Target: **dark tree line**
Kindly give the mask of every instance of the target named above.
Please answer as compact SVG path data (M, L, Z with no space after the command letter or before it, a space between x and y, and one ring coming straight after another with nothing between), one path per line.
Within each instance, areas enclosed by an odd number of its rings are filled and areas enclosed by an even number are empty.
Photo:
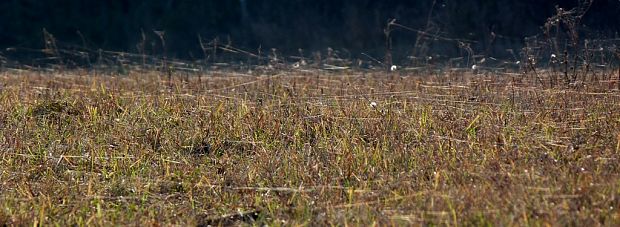
M354 54L361 52L379 53L385 49L385 36L384 32L388 19L397 19L397 23L442 37L475 41L471 46L478 52L489 54L505 54L505 49L520 47L524 37L541 33L545 20L554 14L556 5L566 8L575 7L577 0L554 0L550 1L528 0L430 0L416 1L394 0L311 0L272 0L268 1L248 0L130 0L101 1L36 0L0 0L0 48L18 47L43 48L43 29L54 35L61 45L84 46L88 48L136 52L141 48L149 54L159 54L163 52L159 39L153 31L165 31L166 46L169 55L184 58L201 58L202 54L198 40L199 35L207 41L218 36L222 43L230 42L236 46L249 50L276 48L285 53L295 54L299 48L310 50L323 50L328 47L349 51ZM596 0L583 21L584 26L605 36L616 36L620 27L620 2L616 0ZM405 29L397 29L392 32L394 49L410 55L416 42L420 43L416 32ZM446 49L458 50L457 44L442 40L422 40L429 45L430 51Z

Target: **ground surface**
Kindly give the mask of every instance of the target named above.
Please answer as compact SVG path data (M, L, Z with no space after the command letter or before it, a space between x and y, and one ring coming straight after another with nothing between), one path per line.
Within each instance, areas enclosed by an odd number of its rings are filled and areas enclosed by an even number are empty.
M230 73L216 73L187 79L184 74L175 74L172 84L152 73L133 72L124 76L94 76L92 72L43 73L23 71L2 73L0 79L0 224L17 225L116 225L120 224L153 225L263 224L278 225L371 225L535 225L620 226L620 94L610 81L588 82L569 87L550 89L520 75L478 75L454 74L435 76L411 75L407 73L317 72L289 71L258 76Z

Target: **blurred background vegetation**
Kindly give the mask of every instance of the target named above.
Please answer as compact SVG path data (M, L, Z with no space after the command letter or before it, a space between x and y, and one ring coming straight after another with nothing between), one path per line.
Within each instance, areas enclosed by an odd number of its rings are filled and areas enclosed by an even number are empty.
M552 0L548 1L532 0L425 0L421 1L399 0L311 0L272 0L268 1L246 0L117 0L113 1L25 0L2 0L0 4L0 46L3 50L14 47L27 48L44 48L43 29L54 35L60 45L133 52L138 52L142 43L146 54L160 55L164 52L154 31L165 31L167 56L189 59L201 59L203 54L198 40L199 36L208 41L218 37L221 42L255 52L260 47L264 50L275 48L286 54L297 54L299 48L310 51L325 50L328 46L357 57L362 52L380 55L385 48L384 29L389 19L394 18L397 22L410 28L426 31L441 37L472 40L472 47L476 52L490 55L507 56L506 49L522 47L524 37L540 34L546 19L556 12L555 5L569 9L577 5L577 0ZM583 26L597 36L617 39L620 26L620 0L595 0L593 6L582 21ZM417 32L397 28L392 34L395 51L409 56L416 42ZM429 51L459 52L457 44L434 39Z

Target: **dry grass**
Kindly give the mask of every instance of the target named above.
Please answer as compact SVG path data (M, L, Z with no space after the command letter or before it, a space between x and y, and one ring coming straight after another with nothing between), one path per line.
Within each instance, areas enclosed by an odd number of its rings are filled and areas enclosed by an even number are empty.
M125 77L93 76L76 71L63 73L5 72L0 79L0 225L186 225L230 224L313 225L525 225L620 226L620 93L610 90L615 84L600 82L583 84L578 88L541 89L536 83L513 76L452 75L422 76L353 72L332 73L288 71L262 76L227 73L214 73L185 82L176 81L170 86L158 78L157 73L131 73Z

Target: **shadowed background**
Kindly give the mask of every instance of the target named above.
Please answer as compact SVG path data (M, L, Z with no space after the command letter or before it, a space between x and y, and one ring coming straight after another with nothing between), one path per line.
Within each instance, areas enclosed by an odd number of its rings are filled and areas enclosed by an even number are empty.
M9 47L26 48L44 48L43 28L53 35L61 47L75 46L98 49L133 52L139 52L141 42L147 54L161 55L163 51L158 37L153 31L165 31L167 56L185 59L200 59L204 57L198 41L199 36L208 41L218 37L221 42L254 52L260 47L264 50L275 48L285 54L297 54L299 48L309 51L324 50L331 47L352 57L358 56L362 52L380 56L385 49L385 37L383 31L389 18L394 18L399 23L414 29L425 30L442 37L472 40L472 48L478 53L503 57L509 56L506 49L522 47L524 37L540 34L546 19L554 14L556 5L569 9L576 5L578 1L500 0L436 0L413 1L397 0L373 1L369 0L343 0L339 1L317 0L272 0L268 1L250 0L127 0L104 1L34 0L0 0L0 46L5 53ZM593 5L582 21L583 28L596 37L617 38L620 25L620 0L595 0ZM399 29L392 33L395 53L404 56L412 55L417 36L415 32ZM454 53L459 51L457 43L439 40L428 41L429 49L417 56L437 52Z

